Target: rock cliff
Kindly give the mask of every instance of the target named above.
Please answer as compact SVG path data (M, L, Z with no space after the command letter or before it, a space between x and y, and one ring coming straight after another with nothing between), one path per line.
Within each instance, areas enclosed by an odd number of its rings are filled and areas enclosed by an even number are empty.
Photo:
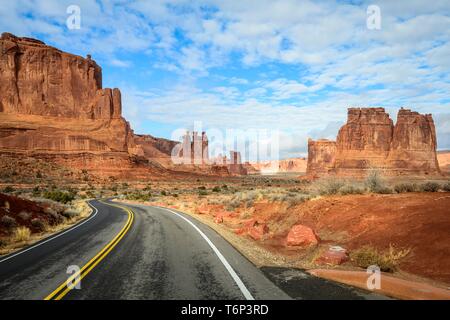
M309 138L308 143L308 158L306 171L307 175L313 176L318 175L323 175L327 174L334 168L336 149L336 142L324 139L319 140L315 141Z
M152 137L147 141L135 136L129 124L122 116L121 94L119 89L102 88L102 70L89 55L85 58L64 52L33 39L17 37L8 33L3 33L0 38L0 152L37 157L64 163L76 168L92 170L101 175L114 175L128 170L133 172L139 166L140 174L161 172L161 168L155 167L148 161L154 154L147 151L153 146L157 151L159 146L166 148L165 144ZM161 153L162 157L169 158L167 154Z

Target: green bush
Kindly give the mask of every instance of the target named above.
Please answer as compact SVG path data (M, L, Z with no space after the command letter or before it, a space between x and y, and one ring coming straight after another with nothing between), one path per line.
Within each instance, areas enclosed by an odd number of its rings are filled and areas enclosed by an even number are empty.
M5 239L0 239L0 248L2 248L8 245L8 241Z
M447 192L450 192L450 182L446 182L448 183L445 183L442 187L443 190Z
M206 190L199 190L198 194L201 196L205 196L209 194L208 193Z
M3 191L5 193L11 193L15 191L15 189L11 186L6 186Z
M441 186L437 183L435 182L427 182L421 185L421 190L425 192L435 192L439 191L440 187Z
M75 199L75 195L72 193L68 192L64 192L57 190L53 190L55 191L48 191L44 192L43 196L48 199L65 204L74 200Z
M31 220L31 225L39 232L44 232L47 228L47 226L45 222L38 218L35 218Z
M15 218L11 217L7 215L6 215L0 218L0 224L6 228L6 229L10 229L14 228L17 224Z
M221 188L217 186L216 186L211 190L214 192L221 192Z

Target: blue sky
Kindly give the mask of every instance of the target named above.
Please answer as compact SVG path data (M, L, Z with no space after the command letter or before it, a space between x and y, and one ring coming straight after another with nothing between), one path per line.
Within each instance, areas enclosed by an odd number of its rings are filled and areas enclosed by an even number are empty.
M169 1L96 1L56 0L14 1L0 0L0 31L38 38L63 50L84 56L89 53L103 67L103 87L118 87L122 90L124 116L129 120L136 132L169 138L176 128L191 128L195 121L201 121L205 128L225 129L276 129L281 131L281 157L305 156L307 138L335 138L338 128L346 120L346 109L350 106L381 106L386 108L394 119L399 107L408 107L422 113L433 113L438 135L438 148L450 150L450 1L305 1L241 0ZM68 5L78 5L81 10L81 29L69 30L66 25ZM368 6L374 4L380 8L381 26L379 30L368 30L366 23Z

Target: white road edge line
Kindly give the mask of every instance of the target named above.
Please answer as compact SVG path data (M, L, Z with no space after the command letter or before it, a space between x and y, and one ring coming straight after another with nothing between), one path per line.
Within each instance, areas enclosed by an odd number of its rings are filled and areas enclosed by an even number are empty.
M16 253L1 260L0 259L0 263L4 262L31 250L42 245L59 237L71 231L72 231L86 223L92 219L97 215L98 211L98 209L88 202L88 205L95 209L95 213L92 215L86 220L81 223L76 225L73 227L48 239Z
M225 258L217 248L207 236L191 221L185 217L178 213L169 209L162 208L178 216L188 222L204 239L213 250L227 270L241 291L244 296L247 300L255 300L254 298L245 285L239 277Z

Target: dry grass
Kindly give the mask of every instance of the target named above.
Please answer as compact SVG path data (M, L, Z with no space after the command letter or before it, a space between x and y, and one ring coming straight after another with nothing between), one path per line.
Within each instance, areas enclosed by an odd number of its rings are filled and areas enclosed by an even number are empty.
M13 237L13 241L16 242L20 242L27 241L30 239L31 235L31 231L29 228L22 226L17 228L16 227Z
M61 219L59 224L55 225L49 225L38 219L33 219L35 226L39 226L40 232L32 234L30 229L26 227L20 227L16 228L10 237L0 239L0 255L8 254L20 249L27 245L30 245L40 240L64 229L66 229L90 215L91 209L85 201L81 200L77 200L72 203L71 207L66 210L70 212L70 217Z
M366 268L372 265L375 265L379 267L381 271L388 272L393 272L397 270L399 265L403 259L407 257L411 253L411 248L401 249L397 249L391 244L388 250L384 251L380 251L373 247L368 245L356 250L351 253L351 258L359 267Z

